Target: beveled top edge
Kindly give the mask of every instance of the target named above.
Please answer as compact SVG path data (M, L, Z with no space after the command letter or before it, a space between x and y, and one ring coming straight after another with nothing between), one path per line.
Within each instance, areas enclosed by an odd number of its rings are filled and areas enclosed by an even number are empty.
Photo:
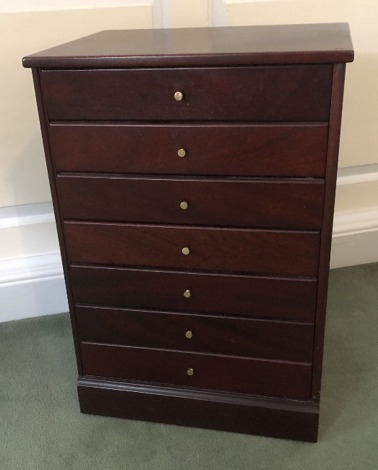
M353 61L353 48L348 23L327 23L321 24L281 25L227 27L130 30L112 30L102 31L23 58L23 67L58 68L91 68L185 66L222 66L233 65L326 63L347 62Z

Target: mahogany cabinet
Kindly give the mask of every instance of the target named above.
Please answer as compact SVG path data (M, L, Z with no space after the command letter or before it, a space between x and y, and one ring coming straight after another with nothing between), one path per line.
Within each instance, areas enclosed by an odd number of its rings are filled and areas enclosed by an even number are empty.
M313 441L317 440L321 375L332 224L345 66L354 57L347 24L320 24L163 30L106 31L24 58L24 66L32 68L66 281L79 372L78 389L81 411L88 413Z

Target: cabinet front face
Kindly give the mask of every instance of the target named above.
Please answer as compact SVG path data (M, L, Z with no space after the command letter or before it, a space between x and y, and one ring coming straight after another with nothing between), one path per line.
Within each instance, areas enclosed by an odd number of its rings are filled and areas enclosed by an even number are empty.
M111 67L111 56L98 59L97 66L85 67L86 55L80 67L68 68L63 58L56 57L46 66L34 71L36 89L65 270L79 369L79 394L82 411L95 413L310 440L316 440L325 307L344 66L330 61L328 56L308 51L313 60L283 64L280 55L260 55L261 64L251 52L251 64L244 63L246 55L229 54L221 66L210 66L194 53L192 67L184 53L182 65L138 66ZM209 52L210 63L217 56Z

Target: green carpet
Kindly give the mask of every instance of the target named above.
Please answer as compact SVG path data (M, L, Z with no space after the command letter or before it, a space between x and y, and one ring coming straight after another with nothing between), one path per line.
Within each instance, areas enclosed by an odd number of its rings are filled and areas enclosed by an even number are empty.
M378 264L333 270L330 278L329 301L321 407L321 420L319 442L315 444L198 429L84 415L80 414L76 394L76 369L68 315L64 314L0 324L0 470L68 469L193 470L197 469L216 470L312 470L378 470Z

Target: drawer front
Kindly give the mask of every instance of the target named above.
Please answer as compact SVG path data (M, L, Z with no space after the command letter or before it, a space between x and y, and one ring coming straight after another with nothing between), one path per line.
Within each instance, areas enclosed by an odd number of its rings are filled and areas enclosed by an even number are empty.
M251 276L160 271L156 270L141 270L120 268L80 267L70 267L74 301L78 304L97 305L119 308L131 308L219 314L313 322L315 311L317 284L316 280L304 280Z
M97 70L63 70L59 71L44 70L41 75L43 92L48 114L50 120L160 120L173 121L178 120L233 121L327 121L329 116L332 69L332 65L309 65L307 66L275 66L224 68ZM180 101L175 101L174 94L178 91L182 92L184 98Z
M311 364L279 361L273 361L214 355L208 355L137 348L90 344L81 344L85 375L95 376L169 384L261 395L288 397L295 399L309 399L311 378ZM194 375L188 375L192 369Z
M111 224L65 222L64 229L69 260L74 263L82 263L131 266L151 266L182 269L235 272L266 273L305 276L316 276L318 267L319 232L273 231L192 227Z
M257 176L321 177L325 175L325 165L327 149L328 127L325 123L302 124L220 124L216 125L204 124L169 125L165 124L147 125L127 124L54 123L50 125L49 137L57 171L107 172L162 174ZM185 157L178 157L179 149L185 149Z
M120 310L105 308L76 307L76 314L81 342L85 342L113 344L165 349L204 352L237 356L245 356L294 361L311 362L314 328L312 324L269 321L242 318L238 319L226 317L130 310Z
M64 176L57 177L57 184L62 214L65 219L93 220L122 222L163 223L198 225L209 225L247 227L321 229L323 198L324 185L322 181L316 182L281 181L257 180L253 182L203 179L147 179L118 177Z

